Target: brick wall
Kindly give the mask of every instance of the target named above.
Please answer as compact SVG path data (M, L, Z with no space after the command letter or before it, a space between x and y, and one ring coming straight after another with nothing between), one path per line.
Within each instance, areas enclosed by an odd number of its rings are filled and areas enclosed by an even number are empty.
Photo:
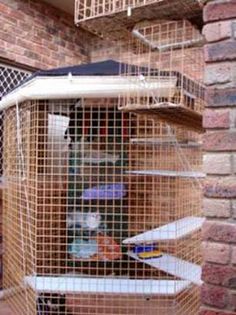
M204 261L202 278L204 282L202 289L202 306L201 315L231 315L236 314L236 175L236 60L236 0L216 0L207 2L204 8L204 17L205 25L203 31L206 37L207 43L205 47L205 82L207 86L207 106L204 116L204 124L206 131L204 138L204 147L205 151L204 166L207 177L204 187L204 210L207 220L203 229L203 245Z
M2 257L3 253L2 238L2 185L0 182L0 291L2 287Z
M5 58L13 62L37 68L45 68L56 67L66 65L76 64L87 61L86 43L88 34L80 30L74 26L73 17L45 3L41 0L0 0L0 58Z

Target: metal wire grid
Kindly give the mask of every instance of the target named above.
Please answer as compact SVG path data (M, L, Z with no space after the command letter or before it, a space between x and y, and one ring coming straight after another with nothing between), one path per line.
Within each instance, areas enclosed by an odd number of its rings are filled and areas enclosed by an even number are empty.
M178 0L173 8L173 1L165 0L104 0L75 0L75 20L76 24L85 21L95 18L106 16L113 15L123 11L128 11L127 16L132 18L132 10L143 6L147 6L151 4L155 4L160 5L160 10L162 10L164 15L166 15L168 10L174 17L174 12L178 18L181 13L178 11L181 10L187 14L191 15L195 14L199 7L198 3L192 0Z
M126 110L135 110L140 108L144 109L154 105L165 105L170 104L170 106L177 105L186 109L186 118L188 125L191 120L193 125L199 121L195 116L202 114L205 104L205 90L203 82L203 72L204 62L203 58L202 37L199 31L189 22L185 20L169 21L148 23L146 22L138 24L133 31L133 37L127 45L127 53L121 55L127 63L126 72L121 74L130 78L130 89L126 96L126 101L122 100L121 109ZM175 108L169 118L175 118L178 108ZM179 123L184 124L185 115L182 115L182 120L179 116ZM136 94L133 90L135 84L137 87Z
M8 65L0 64L0 99L15 87L17 86L23 81L30 75L30 72L16 68L9 66Z
M23 103L6 110L4 124L4 175L6 187L4 197L4 230L6 251L4 257L4 287L12 291L12 304L19 315L33 315L64 314L79 315L98 314L123 315L133 314L137 315L162 313L168 315L174 312L179 315L196 315L199 304L198 286L179 276L181 267L178 259L171 273L164 270L172 264L167 262L164 269L152 266L146 261L132 258L129 253L135 254L139 245L131 244L125 245L123 240L165 225L185 217L199 217L201 213L201 190L195 177L181 178L181 172L198 172L201 167L201 150L199 135L181 128L167 125L146 117L120 112L117 108L118 100L73 100L35 101ZM163 255L167 254L197 266L201 261L199 250L200 237L198 232L183 234L179 240L175 237L179 231L175 231L173 236L167 241L153 240L153 244ZM178 291L175 284L176 294L163 294L162 290L171 290L172 286L168 280L186 281L185 289ZM141 170L149 171L170 170L175 171L175 176L148 174L137 174ZM41 281L41 290L36 287L39 280ZM123 280L127 281L125 289L121 285ZM183 153L188 159L189 163L182 159ZM111 281L110 288L106 282ZM160 293L152 293L158 289Z
M16 68L10 66L5 64L0 64L0 99L12 89L16 86L20 84L24 79L26 79L29 74L29 72ZM2 224L3 226L2 217L2 194L3 184L4 186L2 179L3 167L2 163L3 163L2 159L3 143L3 121L4 117L3 112L0 112L0 177L0 182L1 196L0 201L1 205L0 218L1 232L2 230ZM3 248L2 239L2 234L1 237L0 241L1 245L0 256L0 261L2 258L2 256L4 252ZM2 287L2 277L3 269L1 266L0 285L0 290ZM2 262L1 265L2 267Z
M14 88L17 86L27 78L30 74L30 72L17 68L4 64L0 64L0 99ZM0 173L2 176L2 150L3 150L2 146L3 138L2 140L3 124L3 114L4 113L0 112Z

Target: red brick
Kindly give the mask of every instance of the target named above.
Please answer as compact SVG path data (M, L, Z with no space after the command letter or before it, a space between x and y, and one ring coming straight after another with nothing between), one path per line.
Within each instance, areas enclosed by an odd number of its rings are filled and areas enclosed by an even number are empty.
M235 175L236 173L236 154L233 154L233 160L232 165L233 163L233 169L232 171Z
M17 19L18 20L24 21L23 20L25 19L25 15L24 12L18 11L20 10L10 9L10 11L8 15Z
M223 42L219 42L205 45L204 47L205 61L207 62L224 61L231 60L235 60L236 58L236 41L225 41Z
M204 50L205 60L207 62L224 61L231 60L235 60L236 58L236 54L235 50L236 46L236 42L234 41L223 41L225 42L220 42L212 44L208 44L204 46Z
M1 16L0 14L0 24L2 25L7 24L15 26L17 24L17 20L16 19L9 16Z
M235 82L236 62L234 61L225 61L227 62L222 62L206 63L205 67L204 80L204 81L207 86L224 84L227 83L227 87L234 86Z
M202 236L203 240L207 241L211 241L227 243L236 243L236 225L234 224L221 222L215 221L208 221L204 223L202 232Z
M231 263L234 265L236 265L236 246L232 246L232 250Z
M7 44L6 46L6 50L7 48L8 52L11 52L16 55L22 55L23 57L25 50L23 47L17 46L11 44Z
M230 256L231 250L230 245L226 244L215 243L211 242L203 242L202 245L202 250L204 261L217 263L220 264L224 265L230 262Z
M7 33L9 32L4 32L0 30L0 39L1 39L8 43L14 44L16 43L16 39L14 35Z
M206 91L206 98L207 106L210 107L218 107L231 106L236 105L236 87L232 88L207 88Z
M236 200L232 200L231 202L232 208L232 215L235 220L236 218Z
M199 314L200 315L236 315L236 313L232 313L231 311L224 310L220 311L216 311L204 308L202 308Z
M205 181L203 189L204 193L204 196L210 198L236 198L236 183L235 178L228 177L224 177L220 178L214 177L215 178L210 178Z
M42 47L45 47L43 46L47 45L47 48L56 52L60 50L60 47L53 42L48 42L43 39L41 39L42 41L42 45L43 43Z
M215 110L207 109L204 111L203 118L203 127L208 129L217 128L229 128L230 126L230 114L229 110Z
M45 31L45 30L40 28L40 30L39 28L36 32L37 36L41 38L46 40L47 41L52 42L54 37L50 34L46 32Z
M236 311L236 293L234 292L233 294L233 291L230 295L229 308L233 310L234 311Z
M232 108L231 111L230 115L231 125L232 128L236 128L236 108ZM236 71L235 74L236 76Z
M231 172L231 154L215 153L208 154L206 153L203 158L203 170L206 174L217 175L223 175L230 174Z
M224 151L236 151L236 131L228 131L230 132L224 131L214 131L216 132L206 133L203 138L203 147L205 151L219 152Z
M235 22L230 20L231 21L223 21L212 23L207 24L203 29L203 34L204 34L207 41L210 42L214 42L225 39L230 38L231 38L232 34L232 22Z
M203 265L202 274L202 278L204 282L217 285L226 286L229 288L234 289L236 288L236 267L227 266L223 265L218 265L211 263L206 263Z
M49 57L43 56L42 57L42 62L48 65L48 67L52 67L50 68L55 67L57 66L57 62L54 58L54 60Z
M236 17L236 0L231 0L223 1L215 0L217 1L212 1L206 5L205 9L204 10L204 16L203 14L204 20L205 22L221 20L232 18Z
M22 47L25 49L26 49L30 51L34 49L34 44L33 42L28 40L29 39L25 40L27 39L18 38L17 41L17 46Z
M211 285L203 284L201 288L201 299L203 303L217 308L222 309L226 307L229 300L229 297L227 289L216 286Z
M32 60L42 61L41 60L42 58L40 54L33 52L35 51L30 51L26 50L24 53L24 55Z
M225 199L205 198L203 200L203 205L204 215L207 217L225 218L229 218L231 214L231 207L230 200Z
M8 6L4 4L0 3L0 11L2 15L4 14L8 15L10 11L10 10L9 6Z
M18 63L26 64L33 67L42 68L57 67L67 65L67 58L55 58L49 54L46 55L47 49L43 50L34 44L40 44L52 51L58 52L66 56L70 56L70 64L76 64L88 61L88 54L85 48L86 39L89 39L89 33L77 28L73 23L71 16L60 10L52 7L47 3L37 0L26 0L28 1L14 0L8 1L2 0L0 4L0 23L7 31L3 33L3 27L0 33L1 46L0 51L0 57L6 58ZM63 48L59 43L55 44L55 39L64 42L66 38L66 43ZM12 43L11 49L5 49L5 43ZM45 56L42 61L41 54Z

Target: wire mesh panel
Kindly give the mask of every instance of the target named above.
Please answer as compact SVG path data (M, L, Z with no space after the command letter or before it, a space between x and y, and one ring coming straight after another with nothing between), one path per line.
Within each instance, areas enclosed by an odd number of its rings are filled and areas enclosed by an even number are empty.
M164 120L190 128L201 131L202 129L202 114L204 107L203 62L202 36L196 28L189 22L185 20L169 21L148 23L146 22L140 24L132 31L133 37L129 42L129 53L127 59L127 64L126 75L130 81L130 90L127 94L126 100L119 106L123 110L152 115Z
M196 19L197 23L201 18L201 10L199 2L194 0L129 0L75 0L75 23L80 26L96 34L99 34L105 37L107 36L111 38L116 32L116 38L124 36L124 29L132 29L135 24L141 21L146 20L160 19L161 20L170 18L174 20L183 18Z
M19 315L69 315L108 314L112 315L145 314L161 314L196 315L199 305L200 264L199 243L199 233L203 220L201 216L201 140L198 134L151 119L146 116L123 112L118 109L118 99L83 99L77 100L58 100L30 101L15 105L5 111L4 134L4 175L6 186L4 197L4 233L6 242L4 286L12 292L12 304Z
M0 99L11 90L18 85L28 77L30 73L27 71L9 66L8 65L0 64Z
M12 89L25 79L29 74L30 73L21 69L15 68L5 64L0 64L0 99ZM2 226L3 222L2 217L2 189L4 188L4 184L2 180L3 167L2 163L3 143L3 121L4 117L3 112L0 112L0 229L2 232ZM4 252L2 242L2 233L1 231L0 244L0 262L1 266L0 277L0 289L2 289L2 275L3 271L2 264L2 256Z
M5 95L27 78L30 74L30 72L4 64L0 64L0 101L4 95ZM0 173L2 176L2 152L3 148L2 147L3 141L2 137L3 127L3 114L4 113L0 112Z

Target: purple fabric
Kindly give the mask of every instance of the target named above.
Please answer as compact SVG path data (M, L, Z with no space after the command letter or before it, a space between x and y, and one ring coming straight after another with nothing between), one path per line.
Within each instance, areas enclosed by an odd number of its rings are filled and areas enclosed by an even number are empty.
M126 193L124 184L110 184L106 185L102 185L87 189L84 191L81 197L84 200L100 199L107 200L122 199L125 195Z

